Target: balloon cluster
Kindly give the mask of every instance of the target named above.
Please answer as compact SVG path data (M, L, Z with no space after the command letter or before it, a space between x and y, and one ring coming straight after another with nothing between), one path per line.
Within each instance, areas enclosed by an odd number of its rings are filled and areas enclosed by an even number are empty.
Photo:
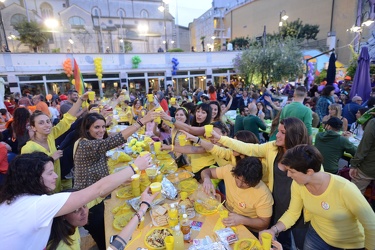
M46 97L47 101L50 101L52 98L53 97L52 94L47 94Z
M70 58L67 58L63 63L63 67L64 71L67 76L68 77L70 78L72 76L73 72L72 66L72 62Z
M97 76L99 80L101 80L103 75L102 76L103 71L102 62L102 58L98 57L96 58L94 58L94 63L96 75Z
M141 60L139 56L133 56L132 59L132 68L136 69L137 67L138 69L139 63L141 63Z
M172 70L172 75L176 75L177 73L179 62L177 58L172 58L172 65L173 63Z
M312 62L308 62L307 66L308 66L307 82L308 88L309 90L310 88L310 87L314 80L314 64Z

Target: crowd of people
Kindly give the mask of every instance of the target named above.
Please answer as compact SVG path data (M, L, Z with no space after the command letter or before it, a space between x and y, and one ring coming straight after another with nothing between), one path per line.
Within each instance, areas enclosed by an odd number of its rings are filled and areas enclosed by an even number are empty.
M290 249L375 249L375 213L363 195L366 189L375 178L375 121L371 115L365 120L360 118L375 106L375 88L362 104L362 97L356 96L349 100L350 84L313 86L309 91L302 85L264 88L247 87L240 84L222 84L216 87L209 81L206 89L182 90L180 94L175 92L172 85L168 85L165 91L160 90L138 95L123 89L106 100L89 100L88 92L79 96L75 89L48 99L40 94L32 96L25 90L21 96L13 95L4 97L6 110L1 110L0 161L0 216L3 222L0 226L0 245L14 249L21 249L27 241L30 249L63 249L68 246L72 249L80 249L78 227L83 226L87 229L100 249L107 249L104 228L104 198L133 174L150 166L150 154L139 157L130 166L115 174L109 174L106 152L126 143L129 136L142 130L154 140L163 142L161 149L171 152L179 167L190 166L196 180L201 183L208 194L219 193L226 200L225 205L230 215L222 221L225 226L245 225L255 236L260 236L265 232L271 233L275 240L274 249ZM137 224L145 214L155 196L147 188L141 196L141 206L129 223L109 246L113 249L120 249L127 244ZM339 160L345 153L349 153L350 176L349 180L340 176ZM106 129L115 124L129 125L121 131L109 135ZM211 124L213 128L210 136L206 130ZM121 119L114 120L112 115L118 113ZM180 141L181 135L187 136L185 142ZM359 140L358 144L353 144L353 138ZM228 115L231 109L236 115ZM24 207L32 209L25 212ZM161 122L155 122L160 116Z

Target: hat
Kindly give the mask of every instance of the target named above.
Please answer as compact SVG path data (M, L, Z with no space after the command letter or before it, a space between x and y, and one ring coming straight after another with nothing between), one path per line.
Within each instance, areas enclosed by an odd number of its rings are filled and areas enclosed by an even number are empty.
M331 117L326 123L326 124L331 126L333 129L340 130L342 127L343 123L339 118L335 117Z
M66 100L68 99L66 95L62 94L61 96L60 94L60 99L61 101Z

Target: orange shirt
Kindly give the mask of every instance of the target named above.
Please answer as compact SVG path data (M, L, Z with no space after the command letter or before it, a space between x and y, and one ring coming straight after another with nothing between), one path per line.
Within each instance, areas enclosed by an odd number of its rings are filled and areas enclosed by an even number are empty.
M36 103L36 110L40 110L41 111L49 117L51 117L50 110L49 112L48 106L45 102L41 101L39 101L37 105Z

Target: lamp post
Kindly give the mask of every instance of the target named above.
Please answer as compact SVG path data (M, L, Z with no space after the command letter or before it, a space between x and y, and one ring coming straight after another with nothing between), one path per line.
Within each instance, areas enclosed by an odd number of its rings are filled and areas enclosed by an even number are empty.
M164 34L165 40L163 42L165 46L165 52L169 51L168 50L168 40L167 36L166 19L166 4L170 3L169 2L169 0L162 0L163 5L159 6L158 9L161 12L163 12L164 20Z
M69 37L69 40L68 40L71 45L72 53L75 52L73 50L73 46L74 42L71 37L70 39Z
M286 21L287 20L289 16L287 15L285 10L281 10L283 11L280 11L279 20L279 32L280 30L283 25L283 21Z

